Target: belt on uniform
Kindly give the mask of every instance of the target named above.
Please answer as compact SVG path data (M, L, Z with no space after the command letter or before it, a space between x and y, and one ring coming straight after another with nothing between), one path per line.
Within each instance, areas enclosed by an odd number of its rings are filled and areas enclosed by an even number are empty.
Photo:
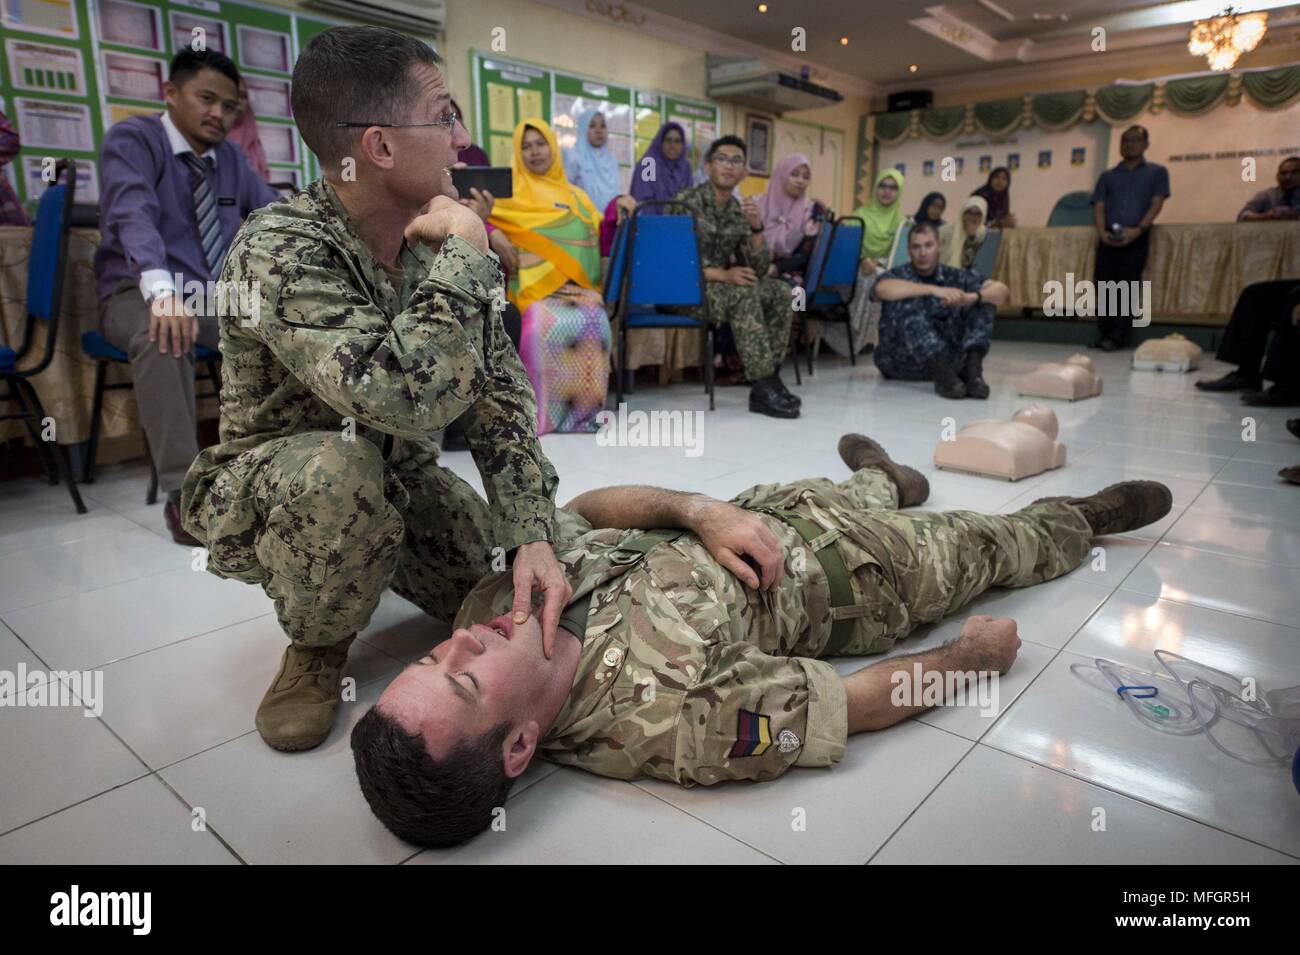
M832 610L856 606L848 569L838 548L835 544L838 534L831 533L831 539L813 551L826 576ZM828 534L826 530L811 520L790 509L773 508L766 511L793 527L810 546L814 546L817 539ZM831 656L838 655L848 643L852 635L854 621L852 617L833 618L830 636L822 655Z
M594 589L593 587L584 594L567 605L561 615L559 623L562 627L582 639L585 635ZM635 553L643 556L657 545L677 538L682 534L683 530L652 530L637 534L620 543L617 550Z

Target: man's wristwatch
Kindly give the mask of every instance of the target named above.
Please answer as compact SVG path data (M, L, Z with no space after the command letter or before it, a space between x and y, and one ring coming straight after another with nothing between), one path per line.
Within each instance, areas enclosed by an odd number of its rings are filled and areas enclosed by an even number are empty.
M755 227L751 225L750 230L751 234L759 234L765 231L765 228L761 226L759 227Z
M980 290L976 290L975 295L976 293L976 301L974 304L978 305L983 303L982 294Z

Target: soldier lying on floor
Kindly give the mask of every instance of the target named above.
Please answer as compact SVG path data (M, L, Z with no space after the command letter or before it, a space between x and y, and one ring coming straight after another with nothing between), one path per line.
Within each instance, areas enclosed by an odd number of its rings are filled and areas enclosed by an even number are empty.
M1055 578L1081 565L1094 537L1131 530L1161 519L1171 508L1170 490L1154 482L1124 482L1086 498L1049 498L1007 515L899 511L924 502L930 490L923 474L896 463L870 438L849 434L839 441L840 456L855 473L840 484L825 478L751 488L727 503L696 495L643 487L606 488L581 495L557 513L556 552L574 589L552 660L542 655L537 619L514 624L510 574L483 579L462 604L450 637L398 675L352 732L352 745L361 788L374 813L398 836L429 847L456 844L485 829L534 755L616 778L656 777L689 786L738 779L771 780L792 766L827 767L841 760L848 734L885 728L927 707L898 704L896 671L940 675L970 671L1004 673L1021 645L1014 620L971 617L956 640L940 648L878 662L842 678L823 657L882 653L919 626L943 619L992 586L1023 587Z

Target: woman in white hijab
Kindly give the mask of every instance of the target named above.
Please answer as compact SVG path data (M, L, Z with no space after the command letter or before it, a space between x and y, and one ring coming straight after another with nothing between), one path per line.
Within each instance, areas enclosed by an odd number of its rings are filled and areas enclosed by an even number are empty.
M983 197L972 195L963 203L958 221L944 225L940 230L940 261L944 264L958 268L972 268L975 260L987 234L987 202Z

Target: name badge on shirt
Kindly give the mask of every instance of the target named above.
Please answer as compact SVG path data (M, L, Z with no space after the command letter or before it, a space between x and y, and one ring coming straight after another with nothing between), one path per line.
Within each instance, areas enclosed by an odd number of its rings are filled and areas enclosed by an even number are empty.
M557 202L553 204L555 208L562 209L567 211L571 211L571 208L568 204Z
M236 197L217 197L217 204L220 206L234 206L236 203Z

